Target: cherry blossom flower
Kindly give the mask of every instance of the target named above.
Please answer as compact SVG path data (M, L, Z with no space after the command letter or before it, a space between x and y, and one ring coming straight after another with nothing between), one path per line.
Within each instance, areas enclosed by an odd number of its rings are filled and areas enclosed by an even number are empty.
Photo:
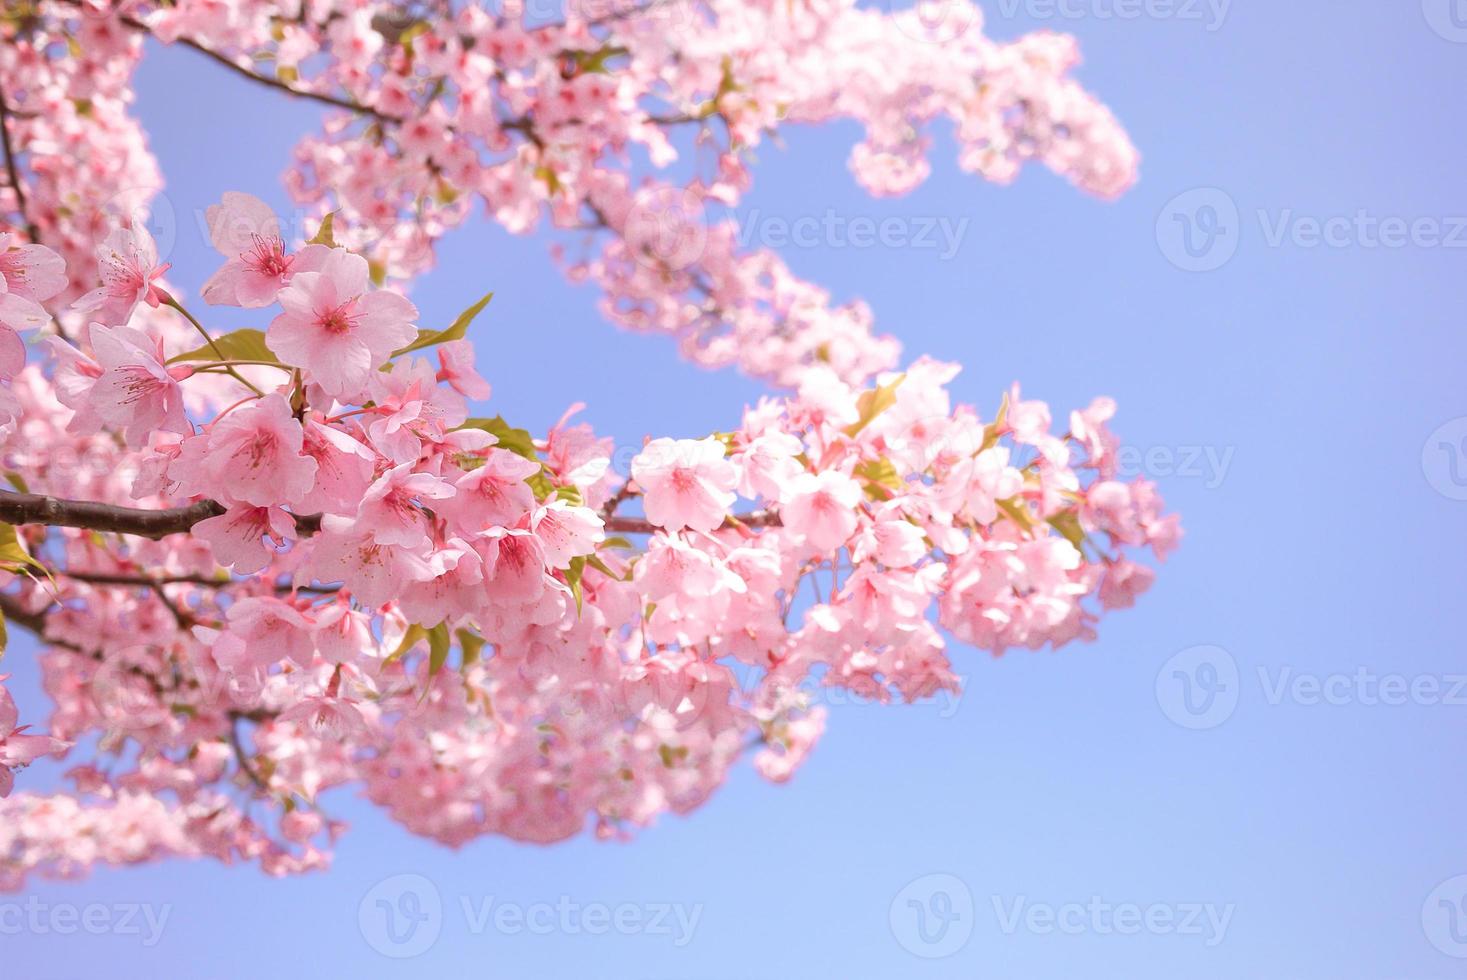
M24 767L36 759L68 748L70 743L49 736L24 734L28 727L18 725L19 716L17 707L9 691L3 685L10 675L0 675L0 798L10 796L14 782L14 771Z
M93 315L107 326L125 326L140 303L155 308L169 296L157 282L170 266L159 262L155 243L146 228L138 226L114 230L97 250L97 264L103 285L78 299L74 305L75 310Z
M24 347L16 331L43 327L50 322L51 316L41 304L65 288L67 284L64 259L43 245L11 246L13 235L0 232L0 379L8 379L20 371L25 361Z
M645 511L650 522L672 531L688 528L708 532L722 524L736 497L732 491L737 481L737 470L725 457L725 447L717 439L677 440L663 438L650 441L632 461L631 470L633 478L643 491Z
M368 262L359 256L337 248L321 260L318 270L298 273L279 293L279 301L284 310L269 326L266 342L283 361L306 370L310 380L338 398L359 393L377 368L396 350L414 340L417 309L402 296L383 290L368 290Z
M308 245L298 254L288 254L281 238L278 217L264 202L250 195L237 192L225 192L220 203L206 209L206 219L212 243L228 260L203 286L202 295L207 303L257 308L271 304L296 273L317 268L330 252L323 245Z
M710 799L758 735L755 768L782 781L809 758L827 720L806 693L819 683L877 702L912 701L959 687L951 658L1089 640L1105 612L1134 602L1183 533L1149 481L1117 481L1111 401L1098 398L1056 433L1050 408L1013 390L994 418L952 400L956 365L905 356L862 301L841 301L698 207L660 215L647 202L740 204L753 185L749 157L790 125L845 121L860 133L848 163L871 194L906 194L930 172L930 149L950 142L962 169L999 183L1038 163L1095 195L1114 196L1134 181L1137 155L1113 115L1073 81L1074 41L1047 31L998 42L983 35L976 7L954 0L969 31L952 43L932 44L914 18L844 1L800 6L714 0L671 35L651 8L598 24L592 53L584 21L528 26L474 7L419 18L408 41L372 3L323 20L216 2L154 5L129 21L108 5L36 4L0 61L27 220L57 252L0 241L0 437L11 481L52 497L68 524L26 528L29 552L58 574L10 580L11 628L44 627L40 662L55 738L105 746L106 766L80 760L64 794L17 794L0 804L0 890L98 865L211 855L287 875L322 868L341 829L316 804L324 791L354 785L407 830L456 847L486 833L548 843L585 830L613 839ZM533 435L512 419L470 418L467 401L491 395L472 358L480 325L419 334L414 306L395 292L434 264L437 242L476 213L517 234L548 224L586 229L584 249L557 254L617 327L669 337L693 364L734 367L774 388L710 438L647 441L623 479L614 440L572 415ZM103 215L146 211L162 178L135 113L134 72L153 41L189 44L283 86L344 104L295 147L284 185L302 214L332 215L336 241L291 251L276 215L249 195L228 193L205 217L223 264L202 287L206 302L244 305L285 367L237 365L261 396L218 369L162 355L200 347L191 317L151 309L178 296L142 227L107 235ZM35 749L0 704L0 781ZM27 365L15 328L45 324L43 302L60 311L41 363ZM666 118L710 119L686 164ZM203 328L239 361L263 360L251 335ZM644 231L664 219L678 224L678 255L647 248Z
M401 464L387 471L367 489L357 514L357 527L380 545L418 546L428 542L427 516L418 504L424 501L432 501L454 496L455 488L431 474L414 472L410 464Z
M224 514L206 519L193 526L193 534L210 546L215 561L243 575L254 574L267 567L276 553L266 539L281 543L296 538L296 525L293 517L281 507L260 507L241 504L229 508Z
M540 471L541 465L507 450L491 448L487 452L482 465L463 474L455 483L455 494L442 505L441 509L460 532L472 533L495 527L513 527L534 508L535 495L525 481Z
M184 434L192 434L192 427L186 416L180 382L193 374L193 368L184 364L170 368L166 363L161 342L133 328L93 325L90 335L96 359L102 372L88 390L88 402L103 422L123 430L129 443L136 446L145 445L151 432L159 429Z
M791 480L786 488L782 510L788 527L805 538L810 546L820 551L831 551L844 545L854 532L858 523L858 507L862 498L860 486L848 476L837 471L828 470L818 474L803 473Z
M295 502L312 490L317 470L316 460L303 452L304 437L301 425L293 416L283 396L273 393L229 414L211 425L207 433L184 442L184 452L170 468L170 474L190 492L258 506Z

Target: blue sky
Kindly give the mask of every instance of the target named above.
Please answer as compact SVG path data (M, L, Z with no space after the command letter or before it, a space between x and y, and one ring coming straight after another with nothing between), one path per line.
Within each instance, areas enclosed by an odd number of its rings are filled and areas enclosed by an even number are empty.
M926 353L964 363L955 393L989 411L1011 380L1065 412L1103 393L1119 400L1118 432L1185 521L1188 539L1137 609L1105 619L1100 641L1053 654L953 652L967 689L956 704L834 706L827 736L791 785L772 787L745 770L692 817L667 819L626 845L581 839L547 849L485 839L455 853L407 835L363 801L339 795L334 808L353 823L330 873L283 881L207 862L99 872L79 884L44 883L0 902L0 976L551 976L556 977L1431 978L1460 976L1467 947L1467 851L1461 829L1467 708L1459 618L1467 492L1461 310L1467 243L1460 94L1467 82L1467 12L1456 0L1194 4L1187 0L993 0L988 31L1003 38L1045 25L1079 34L1087 60L1079 76L1113 108L1143 152L1142 184L1119 202L1103 205L1037 170L1005 189L961 175L941 139L932 179L903 200L869 200L844 168L854 130L790 131L783 149L763 148L744 214L761 219L941 219L963 230L955 249L856 247L844 240L782 250L794 269L846 298L863 296L912 356ZM687 367L666 340L619 334L596 317L594 291L565 285L539 237L513 238L481 223L452 235L414 295L427 323L444 322L490 287L498 297L473 328L496 413L539 430L579 400L596 427L631 445L647 433L693 436L727 427L761 390L742 377ZM139 103L178 215L191 215L231 188L287 206L278 178L314 111L250 88L185 51L152 51L141 73ZM162 929L65 935L52 928L5 929L4 906L149 906ZM429 917L410 959L385 933L378 902ZM217 260L184 237L170 278L196 289ZM37 696L32 643L18 639L4 661L23 700Z

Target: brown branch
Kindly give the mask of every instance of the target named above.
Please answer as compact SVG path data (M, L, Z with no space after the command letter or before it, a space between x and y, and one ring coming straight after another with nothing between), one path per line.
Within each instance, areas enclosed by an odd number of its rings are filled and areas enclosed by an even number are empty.
M224 509L210 499L179 508L156 510L133 508L86 501L71 501L38 494L0 493L0 521L15 525L65 526L136 535L156 539L170 534L187 532L199 521L225 513Z
M19 597L11 594L0 594L0 611L3 615L6 623L20 626L33 634L44 643L51 645L62 646L82 652L78 647L66 642L47 639L44 635L46 616L44 612L32 612L25 608Z
M182 507L161 510L136 508L86 501L76 501L35 494L2 492L0 496L0 522L16 525L63 526L134 535L156 539L172 534L189 532L198 522L226 513L225 509L215 501L205 500ZM321 515L294 515L297 531L304 535L314 534L320 529Z
M276 89L296 97L318 102L326 105L386 120L401 121L353 101L332 95L294 87L280 80L258 74L232 60L228 56L186 36L179 36L174 42L197 52L233 72L257 84ZM151 28L145 22L123 13L118 20L133 30L153 36ZM79 0L69 0L75 4Z
M773 527L782 526L779 514L764 510L739 515L730 515L724 523L724 527ZM606 522L606 530L618 533L651 534L663 529L642 518L623 517L610 517Z
M240 737L239 728L239 721L247 716L237 712L229 712L230 725L228 732L228 739L239 767L259 790L267 795L273 795L268 784L260 775L248 758Z
M26 196L9 130L11 112L3 92L0 92L0 151L3 151L4 163L8 181L15 195L17 208L29 240L33 243L39 243L40 239L39 229L29 216Z

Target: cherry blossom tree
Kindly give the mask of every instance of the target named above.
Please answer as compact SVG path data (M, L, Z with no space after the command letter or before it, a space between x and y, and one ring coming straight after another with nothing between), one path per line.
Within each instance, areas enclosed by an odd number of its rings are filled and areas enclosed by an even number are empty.
M276 875L324 867L338 833L325 792L354 785L411 831L456 846L486 833L550 843L586 830L610 838L704 802L746 752L768 779L789 779L822 734L824 688L900 703L958 689L949 640L997 653L1092 638L1100 611L1130 606L1155 575L1138 550L1163 558L1182 534L1148 481L1120 481L1108 398L1060 422L1016 385L982 413L949 397L958 366L903 354L862 303L839 305L768 250L743 248L725 210L749 189L751 153L787 127L851 119L865 129L849 168L873 195L902 195L926 178L932 128L947 120L964 170L1004 183L1033 161L1106 198L1134 181L1138 157L1115 118L1072 80L1074 42L1048 32L999 43L984 36L979 10L952 0L941 20L856 7L852 0L591 0L550 12L429 0L393 4L353 0L6 0L0 7L0 121L5 169L0 205L0 434L10 492L0 493L0 608L10 629L34 632L51 711L40 735L18 725L45 712L0 696L0 886L173 856L247 860ZM566 276L600 290L603 315L619 328L670 335L694 365L742 369L772 392L702 439L654 433L623 464L574 407L544 434L470 409L491 395L467 334L490 300L467 288L464 314L448 325L421 324L410 281L432 264L435 242L480 209L510 232L559 229ZM189 298L140 219L163 183L132 109L134 68L153 43L186 47L246 84L323 107L323 128L298 142L286 186L312 227L292 230L259 199L226 189L204 218L220 266ZM66 760L66 793L28 791L25 765L46 755ZM258 311L260 329L219 330L208 323L218 305Z

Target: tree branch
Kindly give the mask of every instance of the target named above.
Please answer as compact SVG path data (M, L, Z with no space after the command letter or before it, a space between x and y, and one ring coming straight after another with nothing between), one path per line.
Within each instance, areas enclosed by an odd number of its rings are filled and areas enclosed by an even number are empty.
M9 130L11 115L4 93L0 90L0 151L3 151L5 169L8 181L16 198L16 206L29 240L33 243L40 243L39 229L29 216L26 193L20 175L17 161Z
M156 539L172 534L189 532L200 521L225 513L225 509L215 501L205 500L182 507L167 509L145 509L85 501L75 501L34 494L0 492L0 522L17 525L63 526L134 535ZM782 524L779 514L766 510L728 516L724 527L774 527ZM614 533L651 534L661 529L642 518L609 516L605 520L607 530ZM297 531L304 536L316 533L321 527L321 515L294 515ZM150 585L168 583L143 580L135 584ZM136 580L124 579L130 585ZM73 577L85 578L84 573Z
M779 514L764 510L739 515L730 515L724 523L724 527L772 527L783 526ZM663 529L644 519L629 517L609 517L605 524L606 530L615 533L651 534Z
M65 526L136 535L156 539L171 534L188 532L197 522L225 513L224 508L210 499L179 508L159 510L140 509L86 501L71 501L43 495L19 493L0 493L0 521L15 525Z

